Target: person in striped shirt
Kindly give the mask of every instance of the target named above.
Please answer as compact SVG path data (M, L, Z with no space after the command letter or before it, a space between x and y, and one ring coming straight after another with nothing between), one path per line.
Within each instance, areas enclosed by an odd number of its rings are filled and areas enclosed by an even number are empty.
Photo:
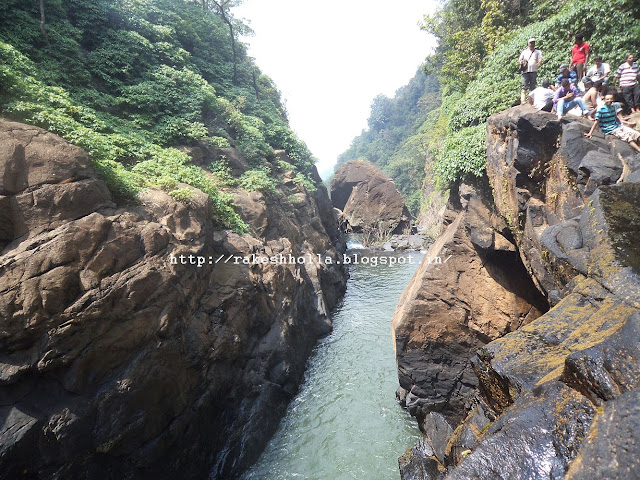
M636 62L634 62L634 54L630 54L626 56L626 61L620 65L615 74L612 82L614 86L618 78L620 81L620 86L626 103L633 113L640 113L640 86L638 83L637 79L639 72L638 66Z
M621 107L619 103L614 103L615 96L614 93L607 93L604 99L604 105L597 109L595 116L595 120L589 132L584 134L586 138L591 138L597 124L605 135L611 134L624 141L628 142L633 149L640 153L640 146L637 144L640 137L640 132L632 128L628 127L629 123L624 121L620 116Z

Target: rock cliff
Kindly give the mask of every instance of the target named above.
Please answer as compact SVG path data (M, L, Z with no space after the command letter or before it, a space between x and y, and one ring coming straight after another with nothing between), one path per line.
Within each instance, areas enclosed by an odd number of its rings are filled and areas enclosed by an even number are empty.
M278 193L268 198L257 192L237 192L236 200L254 234L241 236L213 226L209 196L199 193L185 205L159 190L148 190L136 205L116 207L103 181L96 175L85 152L36 127L0 120L0 412L4 420L0 433L0 470L2 478L233 478L257 458L301 381L305 362L317 338L331 330L330 311L342 294L347 279L343 268L335 264L343 248L326 188L311 194L295 182L285 180ZM304 262L288 263L290 257L304 257ZM333 266L321 261L326 255L334 260Z
M368 233L380 236L379 240L394 233L398 234L404 233L411 228L412 217L405 204L404 199L396 187L392 179L373 163L362 160L345 163L336 171L331 184L330 190L333 206L339 210L339 215L346 229L351 231Z
M439 251L459 257L454 266L426 266L417 273L398 308L394 322L400 382L407 407L415 406L425 438L399 460L403 479L634 479L639 456L637 393L640 382L640 252L636 236L640 233L640 160L626 143L599 134L588 140L583 135L590 126L587 120L558 120L528 107L517 107L491 117L488 122L487 151L487 176L491 189L481 182L460 188L456 217L436 245ZM508 302L516 306L517 322L505 322ZM502 252L510 252L510 261L487 262ZM515 277L528 288L516 287Z

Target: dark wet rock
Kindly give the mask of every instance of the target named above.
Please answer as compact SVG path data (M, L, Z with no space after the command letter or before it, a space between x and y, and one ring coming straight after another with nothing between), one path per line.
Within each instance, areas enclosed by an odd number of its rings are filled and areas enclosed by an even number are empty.
M418 441L416 445L410 449L398 460L401 477L405 480L437 480L443 477L443 467L439 463L431 447L423 440Z
M484 214L468 226L476 249L496 253L495 230L513 241L514 249L540 292L548 297L552 308L542 316L480 347L470 361L477 379L476 403L466 402L465 415L449 439L443 466L447 469L446 479L560 479L633 478L638 467L636 447L637 397L640 385L640 252L637 239L640 228L640 190L633 175L636 157L625 143L608 136L583 137L589 123L580 119L557 122L547 114L535 114L527 107L518 107L491 117L488 122L488 174L496 210L508 226L508 234ZM470 207L461 202L458 208L468 211ZM622 173L624 182L615 184ZM474 298L468 305L478 306Z
M487 171L498 211L508 224L525 266L533 275L534 281L543 294L560 291L578 270L553 264L546 259L541 237L549 227L575 218L583 213L583 208L592 193L602 186L615 184L622 173L623 163L636 165L636 156L627 144L611 136L595 135L588 140L583 134L590 128L587 121L579 119L558 123L551 115L532 113L528 107L517 107L492 116L488 120L488 152ZM571 248L578 239L566 225L553 233L561 235L558 241L561 249ZM534 162L531 151L538 152Z
M622 174L623 168L622 162L615 156L608 152L594 151L589 151L582 159L578 169L580 173L578 177L578 182L582 183L583 177L587 177L585 194L590 195L598 186L603 185L615 184Z
M448 441L445 453L445 465L456 465L462 461L472 450L477 444L495 418L492 412L484 403L481 399L477 399L476 405L470 412L465 419L456 429L452 434Z
M451 425L447 421L445 417L435 412L430 412L421 423L420 428L424 435L424 439L431 448L438 460L443 464L445 460L445 455L447 448L447 444L453 432Z
M637 211L640 206L640 184L623 183L612 187L603 189L599 199L607 218L607 231L609 238L613 245L616 256L622 264L631 267L636 273L640 273L640 243L637 236L640 231L640 216Z
M638 169L630 174L625 180L626 183L640 183L640 169Z
M606 403L602 411L597 414L592 425L591 433L582 448L579 456L572 464L565 478L567 480L599 480L603 479L620 480L636 478L640 467L640 390L636 389L625 393L617 398Z
M534 479L539 480L562 479L579 446L588 433L591 419L596 410L590 402L565 385L559 382L551 382L540 387L534 396L523 397L491 425L484 434L482 439L445 478L449 480L466 480L470 479L493 480Z
M405 204L403 197L397 189L392 179L375 165L362 159L341 165L334 175L330 189L333 206L342 211L343 221L353 232L361 232L374 236L373 241L384 241L393 233L398 234L408 232L411 228L412 217Z
M254 234L239 235L213 226L211 198L198 190L188 206L176 201L160 190L149 189L134 207L117 207L83 151L38 128L0 120L0 173L0 272L0 412L4 425L0 432L0 475L4 478L234 478L255 460L278 424L303 375L305 362L318 337L331 330L329 313L341 296L346 280L344 268L317 261L317 253L339 261L342 252L336 223L325 188L311 194L298 185L285 185L269 202L259 195L238 195L240 207ZM252 256L306 255L305 264L246 263L214 260ZM197 254L206 260L198 267L195 262Z

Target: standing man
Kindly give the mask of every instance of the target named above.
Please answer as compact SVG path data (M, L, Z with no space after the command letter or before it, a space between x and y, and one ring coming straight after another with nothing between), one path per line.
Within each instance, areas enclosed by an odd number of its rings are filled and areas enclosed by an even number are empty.
M536 87L537 71L542 62L542 55L541 51L535 48L536 38L530 38L528 42L528 48L522 51L518 60L522 77L521 104L525 104L527 100L527 91L533 91Z
M569 68L576 72L578 81L582 80L584 75L585 65L587 65L589 57L589 44L583 41L583 35L578 33L575 37L575 43L571 52L571 62Z
M640 87L637 80L639 72L638 66L636 62L634 62L634 55L632 54L627 55L625 63L621 64L617 70L613 78L612 83L615 86L617 80L620 79L620 85L625 102L632 111L632 113L640 113Z

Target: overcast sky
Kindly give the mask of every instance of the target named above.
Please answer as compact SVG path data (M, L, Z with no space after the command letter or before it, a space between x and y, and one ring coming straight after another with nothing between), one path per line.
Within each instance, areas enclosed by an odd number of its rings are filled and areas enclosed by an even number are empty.
M292 128L308 146L318 161L317 166L323 178L329 177L338 155L348 148L353 138L365 128L371 102L375 96L381 93L391 97L398 88L408 83L435 43L432 37L419 29L418 24L425 13L432 13L437 4L436 0L398 0L394 2L378 0L245 0L241 6L234 9L234 16L246 19L256 35L245 39L250 44L249 55L253 56L262 71L273 79L283 96Z

